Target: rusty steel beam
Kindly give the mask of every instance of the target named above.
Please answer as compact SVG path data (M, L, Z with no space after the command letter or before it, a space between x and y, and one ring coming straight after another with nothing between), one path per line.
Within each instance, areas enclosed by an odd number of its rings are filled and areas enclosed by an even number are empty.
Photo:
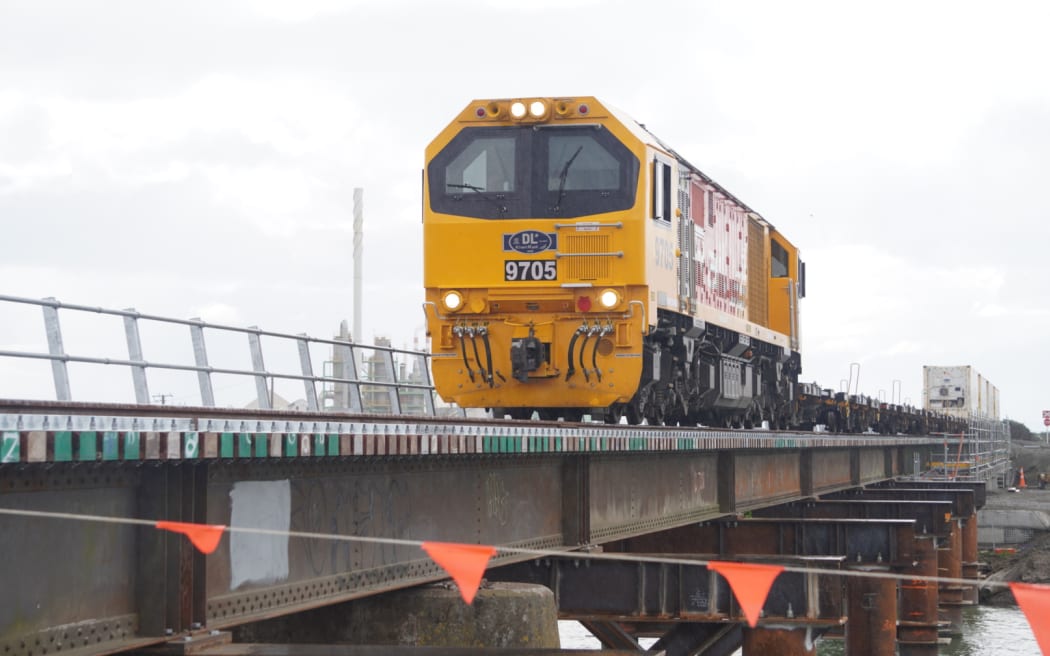
M580 620L580 624L600 641L604 649L622 649L635 652L643 651L635 636L625 630L622 625L614 621Z
M855 494L863 498L898 498L930 501L937 500L949 500L953 504L952 515L960 532L959 558L961 562L959 577L976 581L980 579L977 542L978 528L976 511L985 505L986 487L985 482L953 482L935 481L919 482L903 480L858 490ZM961 599L956 599L959 594L954 585L941 601L953 607L950 613L953 627L961 620L961 607L978 603L978 589L976 585L962 586ZM954 570L955 556L947 554L943 558ZM851 497L854 493L845 493Z
M653 650L664 650L670 656L694 654L731 654L740 646L749 629L741 629L745 619L725 579L710 572L705 566L607 560L542 559L504 566L488 572L488 579L545 584L554 591L560 618L574 619L599 629L595 633L605 646L623 648L635 643L635 636L641 633L661 635ZM773 583L763 606L759 627L773 628L775 636L787 628L812 640L828 629L841 628L845 614L844 586L841 577L788 571L781 573ZM841 569L844 557L778 557L737 557L745 562L775 563L834 570ZM633 554L656 558L711 558L695 554Z
M971 516L962 520L962 578L975 581L980 581L980 570L978 543L978 524L976 511ZM965 586L964 599L973 604L977 604L979 600L978 585Z
M896 561L897 545L914 533L914 520L877 519L821 519L732 517L724 518L605 544L607 551L635 553L700 553L766 555L846 556L849 562L876 564Z
M735 557L742 553L834 554L843 559L843 567L865 571L897 571L904 574L936 576L935 535L917 533L915 519L807 518L776 518L726 519L624 541L610 546L629 552L643 551L654 544L674 545L679 548L720 546L719 553ZM848 582L850 599L848 608L854 610L846 618L846 638L852 653L893 654L898 639L896 582L892 580L850 577ZM937 585L912 581L912 589L902 591L900 606L902 652L914 656L927 653L931 643L935 651L937 643ZM924 511L911 502L817 501L789 504L798 512L817 507L821 513L853 513L860 509L869 514L890 514L877 508L880 504L889 507L897 514L928 513L931 523L935 517L949 525L944 516L950 502L930 502L934 506ZM751 635L753 654L762 649L784 649L787 654L806 653L806 644L798 644L798 633Z
M974 494L974 503L977 509L985 507L987 496L987 483L983 481L924 480L896 478L871 484L867 488L931 489L940 489L951 490L962 489L971 490Z
M744 630L743 625L739 623L726 625L717 624L679 623L666 632L646 653L664 653L668 656L703 654L703 656L729 656L737 651L742 643Z
M580 650L571 649L508 647L493 648L477 647L422 647L391 645L306 644L278 644L235 643L206 648L192 652L192 656L545 656L580 655ZM601 650L602 656L638 656L638 650ZM647 652L652 656L663 656L663 652ZM190 652L183 652L183 656L190 656Z
M553 590L561 618L583 621L629 621L633 623L659 623L744 621L725 578L710 573L706 566L645 562L559 558L544 558L508 565L490 570L486 576L491 580L542 584ZM765 622L823 628L841 625L845 612L841 577L813 573L783 572L774 582L763 607ZM843 557L780 556L776 558L762 557L743 557L746 562L772 563L835 570L842 566ZM654 558L687 558L701 560L714 557L695 554L636 554Z
M849 615L846 625L846 654L865 654L869 656L894 656L896 652L897 624L898 614L896 580L883 578L850 578L847 583L847 592ZM890 572L890 568L868 567L856 568L860 571Z
M901 580L897 642L901 656L936 656L938 652L938 587L935 582L917 578ZM911 564L902 570L903 575L916 577L936 577L938 568L937 539L932 536L917 536L912 543Z
M764 514L780 513L792 516L811 517L849 517L914 519L917 524L914 539L897 544L901 550L897 559L897 570L906 575L937 576L938 544L950 545L952 535L957 532L958 520L952 518L956 499L919 501L890 495L885 499L871 499L865 496L833 495L842 497L829 500L807 500L764 510ZM936 652L938 633L937 603L941 598L936 584L912 580L900 584L899 636L901 653L915 656ZM848 654L859 648L870 639L873 626L897 630L893 623L886 624L885 617L889 609L882 606L891 598L896 603L895 584L891 580L885 594L859 617L851 615L847 625ZM893 640L891 635L888 642L872 642L871 650L886 649L885 653L892 654ZM866 584L858 583L851 587L851 594ZM858 608L856 600L851 596L850 608ZM879 580L871 580L870 585L878 585Z
M871 487L866 487L837 492L826 497L832 499L850 498L855 499L888 500L941 501L950 501L952 505L952 516L961 518L970 517L977 509L974 490L964 488L956 488L952 489L938 488Z
M946 632L951 635L961 635L963 618L962 612L964 607L973 606L973 602L966 600L966 586L950 581L946 581L939 584L939 606L948 622ZM953 529L947 540L940 541L938 551L938 576L954 579L962 579L962 535L961 522L953 522Z
M742 645L743 656L815 656L816 652L815 639L811 632L805 630L778 628L767 628L758 627L744 631Z
M538 548L565 548L565 529L571 525L563 509L580 496L579 468L556 457L517 458L481 456L467 459L431 459L408 463L377 459L331 463L297 462L234 463L211 472L207 491L208 523L253 525L311 533L417 540L434 540ZM263 541L252 535L242 539L234 532L209 559L207 586L208 626L220 628L444 578L446 574L417 547L393 544L281 538ZM284 509L285 515L273 518L274 507ZM514 561L513 553L494 562Z
M947 537L950 531L952 503L948 501L885 500L861 498L844 497L828 499L809 499L755 511L754 516L775 518L782 517L840 519L911 519L916 521L916 531L921 534L930 533Z
M951 488L924 487L920 488L902 487L878 487L853 490L835 495L836 497L858 499L904 499L921 500L928 504L937 501L951 501L952 507L948 533L938 540L938 576L959 580L965 575L976 580L977 576L976 557L976 493L971 487L962 485ZM976 604L976 587L952 582L944 582L939 585L938 604L947 622L946 632L950 635L958 635L962 633L963 609ZM964 555L964 541L967 545L966 551L969 561ZM964 571L964 560L968 565Z
M0 553L6 554L0 569L3 591L0 595L0 652L17 656L46 648L52 653L62 650L90 650L100 643L127 647L147 645L158 640L142 639L134 572L140 528L133 526L7 516L0 518ZM4 468L0 477L0 505L23 510L125 517L135 515L143 471L129 466L106 468L60 464L45 468ZM155 576L179 576L179 561L173 559L158 559ZM180 612L177 603L171 612Z

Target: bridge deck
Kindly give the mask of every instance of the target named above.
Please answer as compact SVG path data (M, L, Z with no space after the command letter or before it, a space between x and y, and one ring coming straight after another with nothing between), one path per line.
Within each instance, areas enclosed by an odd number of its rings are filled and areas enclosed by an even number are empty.
M10 656L37 656L60 653L96 654L164 640L198 626L222 628L443 578L447 575L411 542L427 540L488 544L500 547L494 566L534 558L524 550L568 551L887 479L928 461L941 445L941 439L518 422L412 421L407 418L180 410L165 408L48 407L47 413L0 402L0 434L4 464L0 464L0 509L114 518L111 523L0 514L0 576L8 592L0 598L0 651ZM182 536L119 520L169 520L265 530L267 535L227 530L214 554L198 554Z

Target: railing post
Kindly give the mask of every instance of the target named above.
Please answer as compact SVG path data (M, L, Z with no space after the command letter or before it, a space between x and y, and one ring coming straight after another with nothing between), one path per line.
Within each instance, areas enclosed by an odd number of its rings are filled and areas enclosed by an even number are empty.
M347 343L333 346L339 356L335 361L341 366L333 371L334 377L353 382L337 383L337 385L344 385L347 393L344 399L346 408L352 412L361 412L363 408L354 350L351 345Z
M260 409L272 409L272 406L268 390L260 337L256 331L248 334L253 369L258 375L254 376L256 387L258 405ZM257 326L249 326L251 330L259 330Z
M423 378L423 383L428 389L424 390L423 399L424 397L425 414L429 416L436 415L435 393L431 378L429 363L429 359L424 353L418 356L421 361L421 374Z
M190 326L191 336L195 361L195 365L201 369L198 373L198 378L202 404L207 407L215 407L215 401L210 376L209 368L202 325L196 324ZM199 317L192 320L200 322Z
M386 371L386 378L390 381L391 385L387 388L389 393L392 413L400 415L401 413L400 389L395 385L398 381L397 373L394 364L392 351L384 350L382 358L383 364Z
M66 361L62 359L65 355L57 309L57 305L44 305L42 306L49 351L50 355L57 357L51 360L52 370L56 393L57 401L72 401ZM49 297L43 301L57 303L57 299Z
M136 316L123 316L128 348L129 360L136 362L144 362L138 326ZM145 365L134 365L130 366L137 404L149 404L150 400ZM132 308L127 308L126 312L137 312Z
M300 357L302 373L305 378L304 382L307 402L309 411L317 411L319 407L318 399L309 351L309 345L305 338L307 338L307 334L301 334L302 339L297 340L298 349Z

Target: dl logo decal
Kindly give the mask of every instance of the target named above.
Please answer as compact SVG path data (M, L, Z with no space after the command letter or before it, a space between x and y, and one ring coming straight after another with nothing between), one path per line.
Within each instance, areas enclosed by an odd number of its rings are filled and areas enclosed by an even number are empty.
M514 233L503 235L503 250L526 254L533 254L557 249L557 233L545 233L534 230L525 230Z

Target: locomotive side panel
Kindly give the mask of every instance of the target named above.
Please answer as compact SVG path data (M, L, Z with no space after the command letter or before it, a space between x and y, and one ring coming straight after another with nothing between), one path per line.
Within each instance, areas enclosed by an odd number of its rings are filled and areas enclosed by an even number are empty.
M706 213L704 255L701 266L702 274L699 279L698 294L701 303L732 318L748 320L746 300L748 285L748 232L746 210L716 191L707 188L705 195L711 210Z
M798 284L800 277L798 251L780 232L772 231L769 238L769 259L770 263L768 289L769 329L788 336L791 349L796 350L800 348L798 317L798 303L800 296Z
M759 216L703 179L694 175L690 182L690 212L694 230L695 301L682 307L693 307L693 316L790 351L799 351L798 250ZM776 263L771 259L774 253L780 258Z
M646 221L646 248L642 255L646 260L646 278L649 288L650 302L649 325L657 325L659 308L678 312L677 245L681 215L677 200L678 176L678 162L665 153L654 150L650 160L650 219Z

